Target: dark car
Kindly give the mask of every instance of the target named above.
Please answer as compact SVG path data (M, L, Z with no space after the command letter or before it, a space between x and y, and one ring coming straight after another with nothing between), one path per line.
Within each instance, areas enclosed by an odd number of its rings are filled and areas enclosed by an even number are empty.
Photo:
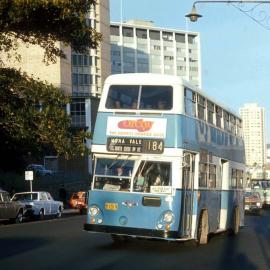
M262 206L261 196L260 196L259 192L255 191L246 191L245 194L245 212L249 212L254 213L258 215L260 215L261 210Z
M51 170L46 169L44 165L38 164L31 164L26 167L26 170L31 171L33 171L34 172L36 176L46 176L53 175L53 171Z
M26 212L25 205L19 202L17 202L11 201L9 193L3 190L0 190L0 220L9 220L13 222L20 223L23 221Z

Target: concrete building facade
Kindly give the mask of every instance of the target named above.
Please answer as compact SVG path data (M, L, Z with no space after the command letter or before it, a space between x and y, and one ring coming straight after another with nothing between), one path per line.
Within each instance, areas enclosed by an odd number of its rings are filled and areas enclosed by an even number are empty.
M111 52L112 74L140 72L176 75L181 77L200 87L201 87L201 64L200 41L199 33L155 27L153 22L149 21L135 20L131 20L126 22L120 23L112 22L110 27L111 43Z
M96 49L90 49L88 54L79 54L73 51L72 52L72 102L70 110L72 118L72 127L85 128L89 131L93 131L99 98L102 92L102 88L105 80L111 73L110 46L110 27L109 4L109 0L98 0L97 5L92 7L92 8L86 16L87 23L92 27L102 34L102 40L99 47Z
M240 108L240 114L242 118L243 122L243 133L245 145L246 165L250 167L254 167L258 166L263 167L266 162L266 121L265 108L261 107L255 103L244 104L244 107Z

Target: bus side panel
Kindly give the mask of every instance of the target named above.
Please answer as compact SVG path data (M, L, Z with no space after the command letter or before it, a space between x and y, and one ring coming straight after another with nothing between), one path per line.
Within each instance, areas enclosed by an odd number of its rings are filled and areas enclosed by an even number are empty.
M208 212L208 216L209 232L216 232L219 227L219 222L220 204L220 196L221 192L216 190L200 190L200 198L198 201L198 212L197 210L198 218L198 223L199 221L200 214L202 210L207 210Z
M87 219L87 224L94 224L96 231L111 232L110 228L113 228L113 232L121 234L123 232L122 228L130 229L130 231L124 230L125 234L144 236L143 234L143 230L158 230L157 225L164 212L169 210L173 212L174 216L174 220L169 229L169 231L174 233L174 237L179 235L180 214L181 204L181 192L177 190L174 196L170 196L155 194L150 194L115 192L110 192L94 190L89 191L89 207L95 205L99 207L100 211L99 217L102 219L102 223L98 224L96 219L94 222L88 212ZM143 198L153 198L160 201L160 206L147 206L143 205ZM110 210L105 209L105 205L109 204L117 204L117 208ZM133 230L134 228L138 229L135 234ZM99 230L98 228L99 224L103 229ZM140 230L141 228L141 232L139 235Z
M215 232L219 229L228 229L233 227L233 216L235 208L238 207L240 212L240 225L243 226L244 224L243 197L243 191L239 190L216 191L210 190L200 190L200 198L198 201L198 209L197 213L199 218L201 211L205 209L208 211L209 227L209 232ZM220 194L221 196L221 202L220 199Z

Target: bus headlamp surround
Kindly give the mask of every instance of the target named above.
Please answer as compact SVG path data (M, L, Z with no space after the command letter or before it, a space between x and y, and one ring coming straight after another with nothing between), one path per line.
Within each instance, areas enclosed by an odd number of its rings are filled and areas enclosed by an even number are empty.
M166 228L170 227L171 224L174 223L175 219L174 215L172 211L168 210L168 211L163 212L160 216L157 222L156 227L159 230L167 230Z
M89 209L89 215L93 217L94 216L98 215L100 211L101 210L97 207L99 206L94 205L92 206L90 206Z
M173 222L174 218L174 216L172 212L170 211L168 211L163 214L163 219L165 223L167 223L171 224Z

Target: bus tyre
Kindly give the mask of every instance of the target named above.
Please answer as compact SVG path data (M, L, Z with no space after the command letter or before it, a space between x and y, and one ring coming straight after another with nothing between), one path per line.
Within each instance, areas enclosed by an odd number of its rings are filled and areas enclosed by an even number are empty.
M239 209L237 206L234 210L233 215L233 221L231 233L233 235L237 235L239 231L240 225L240 214Z
M206 244L208 243L208 234L209 230L208 217L208 212L205 210L203 210L200 216L200 218L198 227L197 232L197 241L199 245Z

